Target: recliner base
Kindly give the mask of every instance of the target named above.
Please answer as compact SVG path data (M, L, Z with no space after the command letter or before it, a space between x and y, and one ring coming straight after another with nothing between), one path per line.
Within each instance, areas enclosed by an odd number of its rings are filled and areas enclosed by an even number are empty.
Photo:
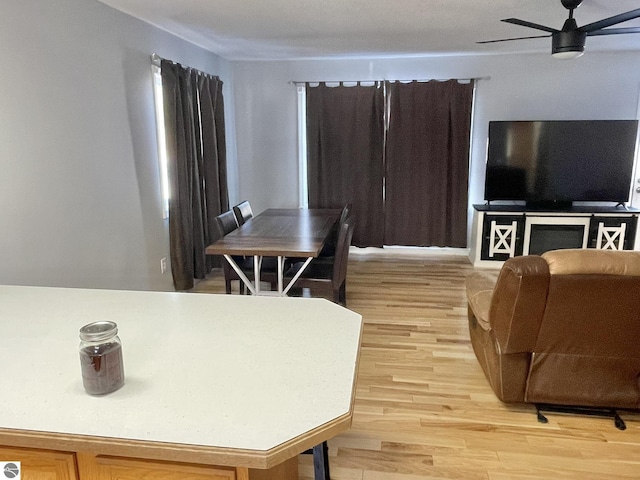
M615 427L620 430L626 430L626 425L615 409L609 408L586 407L576 406L568 406L545 404L539 404L535 403L538 422L543 423L548 423L548 419L540 412L543 410L551 412L572 414L605 417L609 417L614 419Z

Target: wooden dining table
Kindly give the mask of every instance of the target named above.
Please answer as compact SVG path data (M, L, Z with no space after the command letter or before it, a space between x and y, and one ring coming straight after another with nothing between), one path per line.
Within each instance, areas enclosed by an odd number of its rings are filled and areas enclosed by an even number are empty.
M255 295L266 294L260 290L260 270L263 257L276 257L278 286L275 294L285 296L311 261L319 255L327 239L333 231L341 213L341 209L268 209L249 220L237 229L207 247L205 253L209 255L223 255L242 280L250 292ZM305 258L303 266L288 283L284 286L284 267L286 258ZM232 256L254 256L254 282L251 281L234 260Z

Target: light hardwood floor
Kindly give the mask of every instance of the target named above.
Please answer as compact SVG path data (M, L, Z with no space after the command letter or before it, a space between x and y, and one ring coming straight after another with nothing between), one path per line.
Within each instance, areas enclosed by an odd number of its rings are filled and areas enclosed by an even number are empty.
M627 425L627 431L616 430L611 419L549 414L549 424L538 424L533 406L502 404L493 394L474 355L469 341L464 286L464 277L473 270L465 256L419 256L394 254L354 254L350 256L347 292L349 308L361 314L365 322L352 429L329 441L331 478L335 480L415 480L420 479L525 480L572 479L581 480L640 479L640 413L620 412ZM221 273L216 273L196 286L195 291L225 293ZM300 480L311 480L313 476L311 455L300 455Z

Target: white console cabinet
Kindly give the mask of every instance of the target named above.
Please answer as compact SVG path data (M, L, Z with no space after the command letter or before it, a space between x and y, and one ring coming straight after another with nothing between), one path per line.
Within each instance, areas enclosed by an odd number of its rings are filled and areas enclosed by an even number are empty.
M637 223L640 210L617 207L575 207L560 211L529 210L525 206L503 205L474 205L473 230L471 238L470 259L474 266L490 266L499 267L508 258L520 255L540 254L550 250L569 248L589 248L623 250L637 249L636 235Z

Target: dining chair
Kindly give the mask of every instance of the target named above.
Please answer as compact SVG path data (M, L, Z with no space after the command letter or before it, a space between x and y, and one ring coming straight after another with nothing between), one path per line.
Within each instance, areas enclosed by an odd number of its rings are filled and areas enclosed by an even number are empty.
M232 208L239 226L243 225L248 219L253 217L253 212L250 204L248 200L241 202Z
M222 236L225 236L238 228L238 224L234 211L230 210L215 217ZM239 290L240 294L244 294L245 290L245 286L242 280L226 259L223 259L223 269L225 280L225 289L227 294L231 294L231 281L239 280ZM253 259L241 256L231 256L236 264L248 277L253 275Z
M340 226L335 255L332 262L312 260L293 285L297 288L307 288L323 296L330 296L333 301L346 307L346 281L349 249L353 234L354 226L353 217L348 217ZM303 262L298 262L285 272L285 277L289 282L303 266Z

